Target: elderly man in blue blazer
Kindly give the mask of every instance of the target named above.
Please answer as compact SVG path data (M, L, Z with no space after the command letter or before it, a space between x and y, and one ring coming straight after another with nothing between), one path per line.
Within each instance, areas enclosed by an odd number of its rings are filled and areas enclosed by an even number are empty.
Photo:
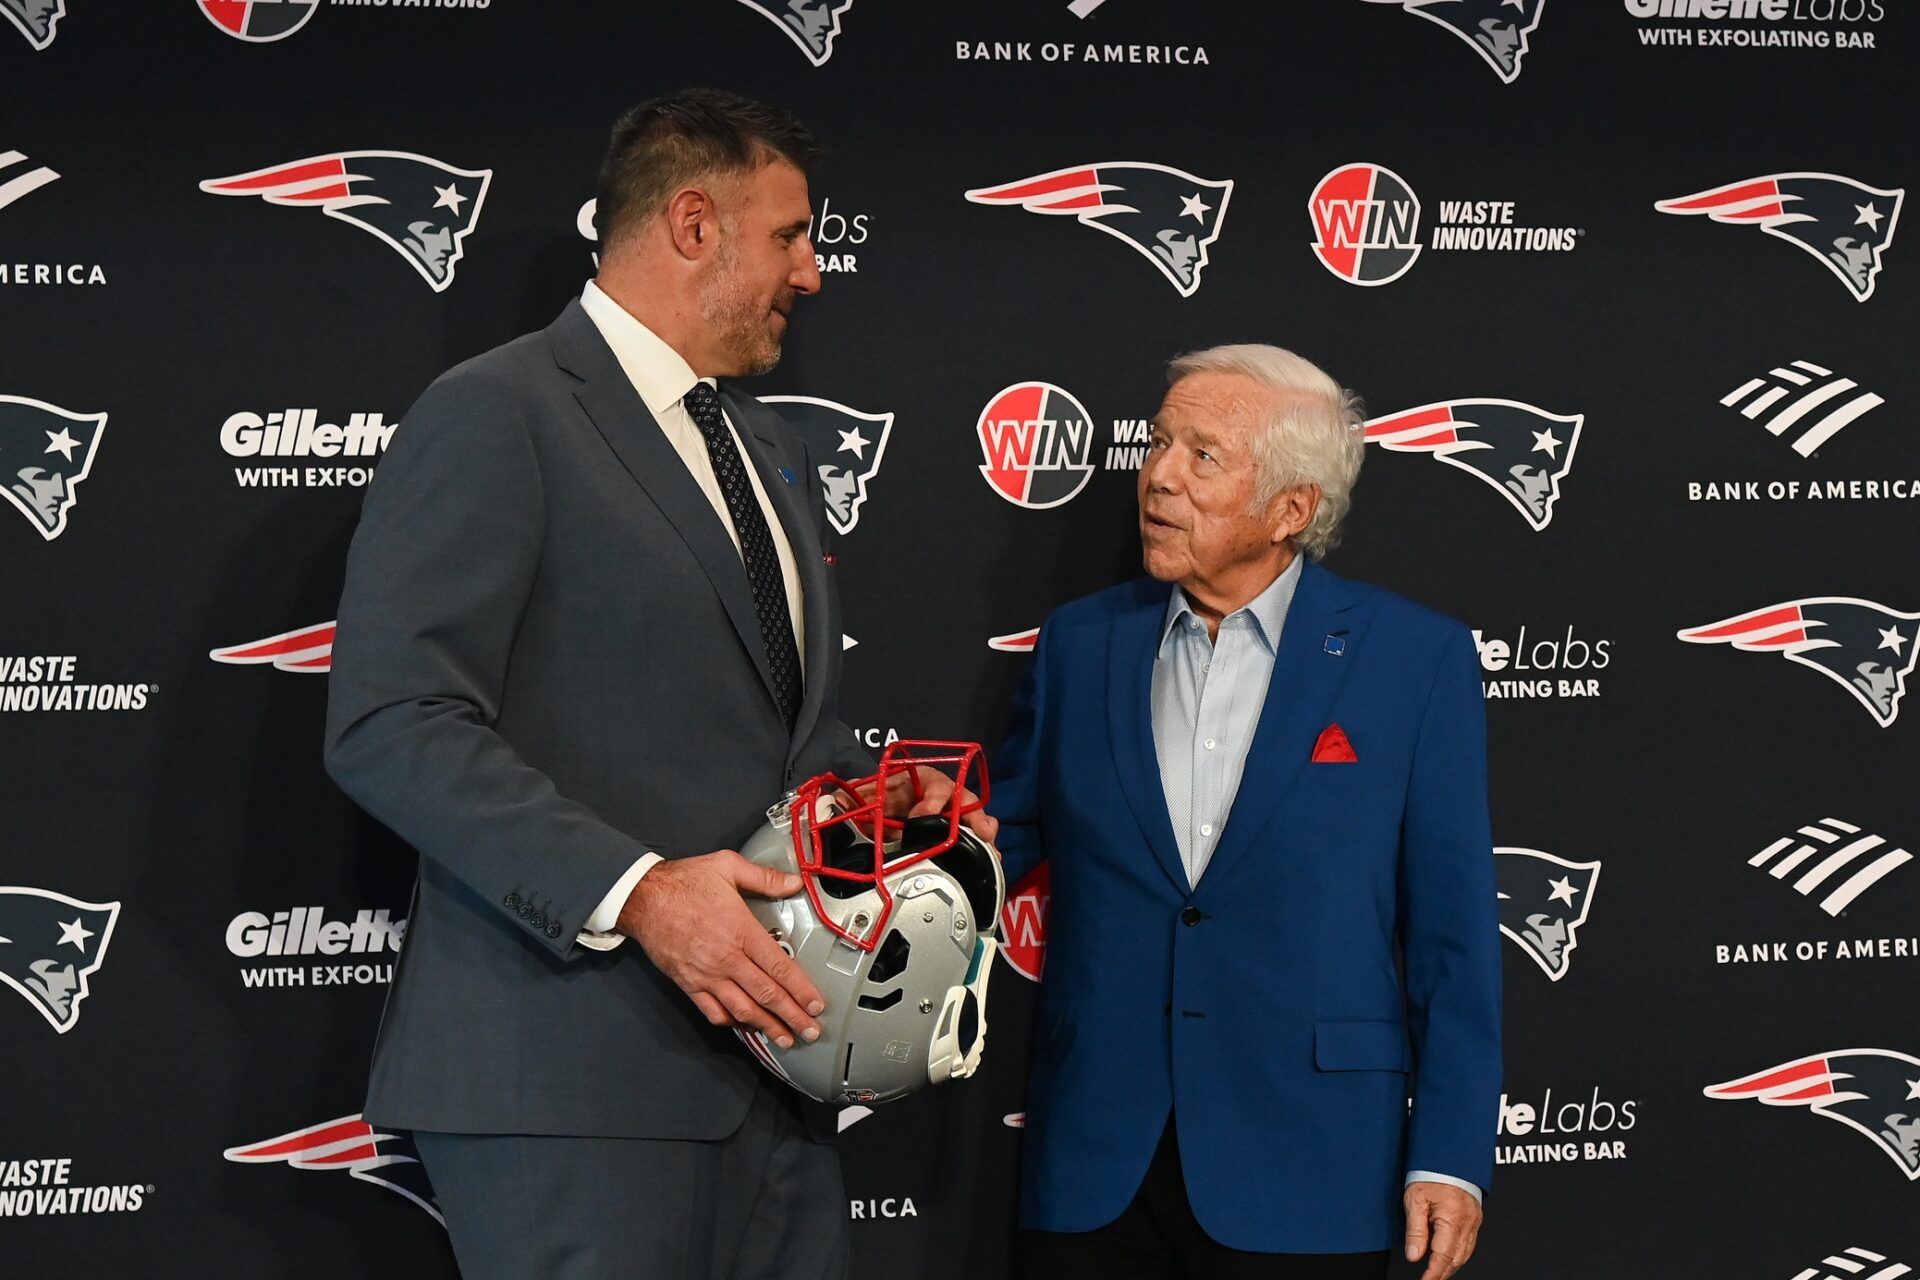
M1348 508L1363 449L1355 399L1308 361L1274 346L1219 346L1175 359L1137 487L1145 576L1065 606L1047 618L1019 692L992 799L1010 879L1049 859L1051 910L1023 1159L1019 1253L1031 1276L1382 1277L1395 1243L1442 1280L1472 1254L1491 1171L1500 1085L1500 968L1485 766L1484 712L1473 638L1462 624L1319 566Z

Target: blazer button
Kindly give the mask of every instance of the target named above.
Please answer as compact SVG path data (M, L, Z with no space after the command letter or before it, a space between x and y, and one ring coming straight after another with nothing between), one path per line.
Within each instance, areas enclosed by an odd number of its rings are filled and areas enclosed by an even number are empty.
M530 918L530 924L537 930L541 930L545 928L547 921L544 913L536 910L532 914Z
M517 894L513 893L508 893L503 900L503 906L510 911L514 910L518 907L520 900Z
M1191 926L1197 925L1205 916L1198 908L1189 906L1182 911L1179 918L1184 925Z
M546 929L547 936L551 939L558 939L562 931L559 923L550 923Z
M517 913L522 919L528 919L534 911L531 904L523 900L518 906Z

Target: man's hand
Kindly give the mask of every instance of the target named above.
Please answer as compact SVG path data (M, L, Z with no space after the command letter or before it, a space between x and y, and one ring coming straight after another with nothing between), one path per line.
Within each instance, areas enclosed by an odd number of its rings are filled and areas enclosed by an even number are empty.
M889 818L910 818L943 813L955 791L955 780L929 766L914 766L919 786L919 799L915 799L914 780L905 770L889 775L884 807ZM965 813L961 820L963 825L991 845L997 835L998 822L982 808ZM960 787L958 800L962 806L978 804L978 798L969 790Z
M796 962L776 944L746 906L742 893L771 898L791 896L803 887L800 877L763 868L730 849L659 863L646 873L623 907L615 928L638 942L655 965L682 988L712 1025L749 1027L763 1033L784 1049L792 1047L796 1034L810 1042L818 1039L821 1029L813 1017L825 1012L824 999Z
M1431 1258L1420 1280L1446 1280L1457 1272L1472 1255L1483 1218L1482 1207L1467 1190L1450 1184L1420 1181L1409 1184L1405 1190L1406 1224L1405 1250L1408 1261L1416 1262L1426 1255L1431 1240Z

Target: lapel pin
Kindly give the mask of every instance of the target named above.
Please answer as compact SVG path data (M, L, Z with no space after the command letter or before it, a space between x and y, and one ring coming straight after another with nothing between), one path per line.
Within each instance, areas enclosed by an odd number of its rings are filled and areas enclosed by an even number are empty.
M830 552L825 552L822 556L822 560L824 564L830 567L837 565L837 554Z
M797 483L797 477L795 472L789 468L783 466L779 468L779 473L783 479L787 484L792 485Z
M1328 634L1324 639L1323 648L1326 653L1336 656L1343 656L1346 642L1342 634Z

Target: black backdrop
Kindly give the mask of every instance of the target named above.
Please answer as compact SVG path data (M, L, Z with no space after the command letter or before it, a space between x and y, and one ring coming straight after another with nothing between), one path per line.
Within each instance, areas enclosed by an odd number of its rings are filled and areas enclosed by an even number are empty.
M634 100L691 82L789 103L835 146L814 179L822 255L842 255L804 304L769 395L810 395L878 419L842 463L867 480L839 551L849 636L847 717L882 743L888 734L997 738L1023 661L988 644L1135 570L1126 456L1108 456L1127 423L1153 412L1171 354L1222 340L1298 348L1365 394L1371 416L1448 403L1466 452L1370 449L1346 543L1329 563L1463 618L1482 633L1502 882L1572 926L1571 946L1531 948L1514 913L1508 957L1507 1103L1488 1229L1471 1274L1568 1277L1887 1275L1920 1262L1914 868L1889 855L1920 838L1912 712L1899 716L1920 609L1911 414L1918 273L1894 231L1916 169L1914 50L1907 0L1499 0L1256 5L1164 0L839 3L825 50L743 0L545 5L0 0L0 1274L451 1275L434 1218L409 1196L403 1139L360 1136L358 1115L392 939L373 925L405 916L412 855L341 798L318 761L327 634L364 477L376 457L235 457L221 442L237 414L393 420L442 369L548 322L592 269L580 232L606 125ZM1013 967L997 976L988 1064L981 1076L864 1116L842 1136L858 1266L912 1277L1004 1274L1032 987ZM481 199L414 211L460 230L452 275L322 210L204 191L201 183L349 153L393 152L489 176ZM1024 508L982 479L982 413L998 391L1044 381L1055 418L1086 413L1089 474L1070 502ZM1358 181L1403 228L1346 269L1314 250L1318 208ZM1059 170L1094 167L1108 202L1139 211L1042 217L967 198ZM1487 248L1454 248L1459 201L1512 202ZM1184 278L1153 253L1167 226L1212 240ZM1528 513L1509 461L1559 473L1551 506ZM1713 215L1673 216L1655 204L1750 182ZM1761 612L1745 650L1678 633ZM45 999L44 957L82 972L84 1001ZM1032 901L1016 902L1021 962L1033 968ZM239 471L291 466L294 484L243 484ZM1834 888L1880 869L1833 915Z

